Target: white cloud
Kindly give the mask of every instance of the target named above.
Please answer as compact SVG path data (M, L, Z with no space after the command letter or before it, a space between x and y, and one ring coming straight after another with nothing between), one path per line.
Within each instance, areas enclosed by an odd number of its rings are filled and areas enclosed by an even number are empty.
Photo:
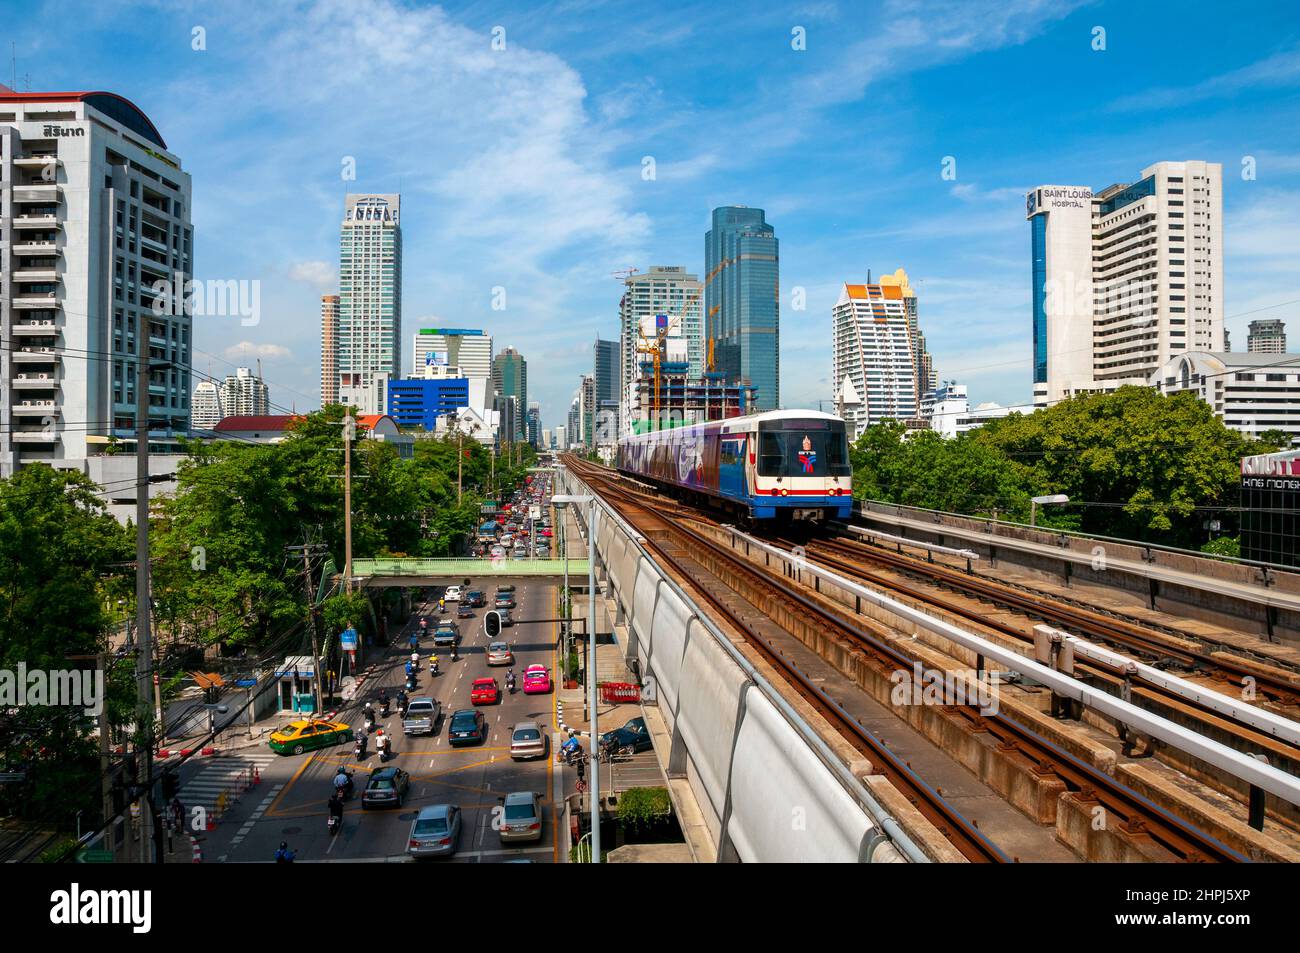
M232 361L260 359L275 361L291 359L292 355L288 348L276 344L268 343L255 344L249 341L243 341L223 349L223 356Z
M296 262L289 267L288 274L290 280L311 284L324 294L337 289L337 280L335 268L327 262L320 260Z
M1157 88L1123 97L1111 104L1111 109L1117 111L1136 111L1183 107L1191 103L1233 95L1240 92L1300 85L1300 51L1292 50L1276 54L1248 66L1209 78L1189 86Z

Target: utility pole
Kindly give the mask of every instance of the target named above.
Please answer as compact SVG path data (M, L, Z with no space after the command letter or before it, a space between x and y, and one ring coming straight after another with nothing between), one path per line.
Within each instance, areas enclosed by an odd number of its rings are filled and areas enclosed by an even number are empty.
M343 431L345 462L344 484L345 510L345 562L344 575L345 593L352 594L352 515L351 492L351 449L355 434L355 421L349 410L345 415L343 422Z
M464 454L463 451L463 432L458 428L458 467L457 494L458 506L462 500L462 487L463 465Z
M307 624L311 634L313 669L314 675L313 680L315 711L318 715L322 708L321 683L323 676L316 620L316 594L311 572L310 557L321 550L321 544L311 542L310 533L306 535L304 545L287 547L290 552L301 552L304 565L303 571L307 601Z
M143 789L141 820L142 854L146 829L154 839L154 861L162 863L162 844L155 820L152 775L152 764L154 737L153 662L150 603L149 478L149 393L151 362L146 343L142 335L137 337L136 425L136 653L137 706L136 727L137 782Z

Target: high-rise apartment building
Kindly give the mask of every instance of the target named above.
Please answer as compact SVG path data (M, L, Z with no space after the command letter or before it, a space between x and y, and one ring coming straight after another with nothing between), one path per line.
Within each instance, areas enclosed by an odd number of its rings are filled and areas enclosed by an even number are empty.
M833 339L832 378L835 384L838 407L847 424L851 440L867 427L886 420L915 421L921 417L921 395L932 389L922 375L931 373L922 357L925 345L917 327L916 298L909 285L901 268L886 284L845 284L832 310Z
M579 408L578 415L581 438L581 442L584 448L589 450L594 448L596 440L597 406L595 395L595 383L593 374L583 375L579 391L578 402Z
M508 347L493 358L492 377L495 391L498 396L514 398L517 406L514 421L514 427L501 435L502 440L508 442L526 439L527 383L527 362L515 348Z
M1252 321L1249 325L1247 344L1247 353L1286 354L1286 340L1285 325L1283 321L1274 319Z
M85 471L87 457L98 454L114 440L134 446L138 360L145 357L162 365L149 374L150 445L159 450L177 449L190 424L193 299L185 293L192 274L191 179L149 118L128 100L109 92L17 93L0 86L0 341L0 476L6 476L32 460Z
M713 349L713 370L724 374L728 381L750 383L757 389L755 411L772 410L780 406L779 377L779 247L772 226L766 223L764 210L739 206L725 206L712 210L712 228L706 233L705 326L707 346Z
M196 385L192 396L191 409L191 423L193 431L211 431L225 415L221 400L221 393L216 381L204 380Z
M388 381L400 378L401 362L400 332L401 328L402 250L399 194L348 194L345 201L345 216L341 227L338 348L339 402L357 407L361 414L386 413Z
M414 334L412 376L420 378L428 365L445 365L457 369L462 377L491 379L493 357L492 350L493 338L480 329L421 328Z
M1113 390L1125 384L1144 385L1157 368L1185 351L1222 351L1224 344L1223 313L1222 173L1220 164L1197 161L1154 163L1134 183L1112 185L1097 193L1083 186L1041 186L1028 193L1026 215L1031 224L1035 404L1045 406L1077 393Z
M613 394L597 368L598 385L602 388L599 400L620 400L639 375L640 364L645 358L637 349L655 344L658 332L658 315L664 315L666 337L678 343L689 366L689 376L696 378L704 372L706 362L703 310L703 286L696 275L679 266L651 266L648 272L629 275L625 282L625 290L620 302L620 337L621 359Z
M234 375L230 375L225 378L220 389L220 398L221 406L226 416L264 416L270 414L269 388L259 375L254 375L249 367L239 367Z
M536 448L541 449L540 405L538 402L529 402L526 417L527 442Z
M582 438L581 387L572 399L567 418L567 424L565 430L568 447L573 447L581 444Z
M321 406L325 407L339 402L338 391L339 382L338 367L339 295L323 295L321 301Z

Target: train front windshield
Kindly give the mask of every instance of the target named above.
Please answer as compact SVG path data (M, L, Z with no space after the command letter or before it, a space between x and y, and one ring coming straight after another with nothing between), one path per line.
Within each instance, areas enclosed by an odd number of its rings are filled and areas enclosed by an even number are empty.
M786 476L852 476L844 422L837 420L813 419L804 420L788 419L759 423L759 446L758 475L767 477Z

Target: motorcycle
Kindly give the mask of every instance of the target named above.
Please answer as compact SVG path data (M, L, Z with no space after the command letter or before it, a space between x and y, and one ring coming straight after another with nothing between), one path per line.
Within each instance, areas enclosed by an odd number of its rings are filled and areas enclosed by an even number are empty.
M330 814L327 820L327 826L328 832L331 836L336 835L340 827L341 819L338 815Z
M382 701L382 705L380 715L385 718L389 717L391 713L390 702L386 696Z
M430 661L430 677L439 675L439 666L438 662L435 658Z
M346 783L341 786L335 784L335 789L340 795L343 801L351 800L354 790L354 784L351 772L346 773Z
M366 741L364 736L358 735L356 738L354 748L354 754L357 761L363 761L366 757Z
M506 682L508 692L513 695L516 690L516 682L515 677L512 675L507 677Z
M391 755L391 742L389 742L387 738L384 738L378 745L381 763L385 763Z
M365 730L368 734L373 731L375 726L375 718L373 712L367 712L364 723Z

